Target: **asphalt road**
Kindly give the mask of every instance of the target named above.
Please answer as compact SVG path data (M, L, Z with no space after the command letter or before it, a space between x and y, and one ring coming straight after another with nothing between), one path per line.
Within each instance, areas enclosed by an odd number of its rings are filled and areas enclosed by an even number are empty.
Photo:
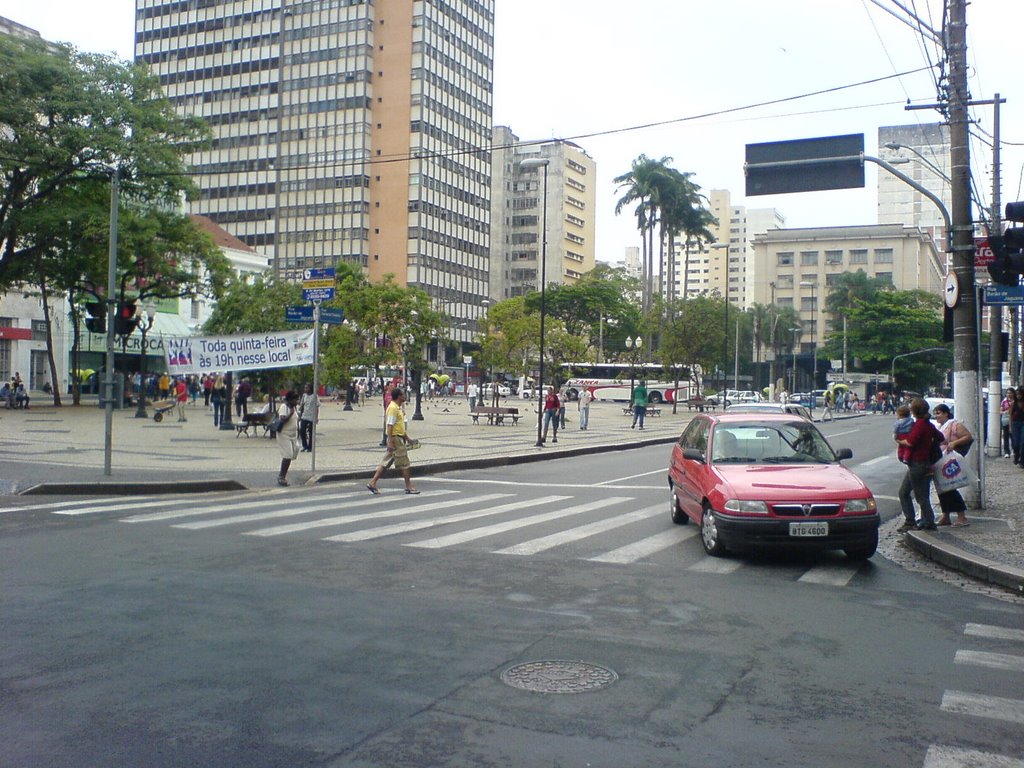
M876 555L869 563L850 563L841 555L706 559L693 526L671 525L665 481L667 446L420 479L421 496L405 496L397 479L384 480L377 499L357 484L180 498L120 499L18 499L27 508L0 513L0 765L32 766L246 766L753 766L1009 766L1019 768L1024 732L1024 619L1020 609L908 572ZM835 446L854 449L854 461L891 518L900 468L890 459L890 420L865 418L823 427ZM506 685L501 674L518 664L550 661L595 664L594 691L538 694ZM570 664L544 664L525 669L532 683L563 686ZM1012 762L984 763L981 753L1002 756Z

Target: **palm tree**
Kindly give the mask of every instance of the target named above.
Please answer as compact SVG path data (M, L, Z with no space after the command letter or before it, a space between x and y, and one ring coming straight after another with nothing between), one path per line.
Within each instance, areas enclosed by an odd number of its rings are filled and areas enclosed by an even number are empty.
M613 179L619 190L625 190L625 194L617 201L615 208L616 215L620 214L625 207L633 203L638 203L634 211L642 240L642 259L644 283L643 308L645 312L650 309L653 290L653 237L661 204L660 195L665 186L663 180L669 173L668 164L672 161L672 157L664 157L659 160L654 160L641 153L632 163L631 170Z

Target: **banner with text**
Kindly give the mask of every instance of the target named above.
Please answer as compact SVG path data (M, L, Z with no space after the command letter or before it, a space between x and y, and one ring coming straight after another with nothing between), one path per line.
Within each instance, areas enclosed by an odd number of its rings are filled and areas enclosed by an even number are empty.
M313 364L313 329L296 331L283 331L258 334L223 336L201 336L164 339L167 363L167 370L170 375L195 374L290 367Z

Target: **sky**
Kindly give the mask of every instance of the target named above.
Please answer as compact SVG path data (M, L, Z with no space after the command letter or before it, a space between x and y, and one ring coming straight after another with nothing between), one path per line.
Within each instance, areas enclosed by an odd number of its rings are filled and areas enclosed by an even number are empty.
M667 157L704 189L730 189L734 205L779 208L792 228L876 223L875 165L867 164L865 189L744 198L743 160L745 144L863 132L866 154L876 155L879 126L926 124L941 119L934 110L904 110L905 103L928 104L936 101L936 86L929 71L894 77L938 61L936 46L868 0L538 0L496 0L494 123L509 126L521 140L564 139L575 141L597 164L597 258L608 262L621 261L626 247L641 244L631 212L615 216L616 176L627 172L636 156ZM1008 101L1001 108L1003 202L1024 199L1024 81L1019 74L1019 32L1024 21L1024 3L1019 0L975 0L968 7L968 59L972 99L986 100L997 92ZM73 43L79 49L132 56L135 0L0 0L0 15L39 30L45 38ZM991 148L975 139L971 144L972 166L984 205L991 205ZM941 29L942 0L905 0L933 29ZM972 108L978 134L994 130L991 105ZM889 77L883 81L852 88L842 86ZM829 94L792 98L833 89Z

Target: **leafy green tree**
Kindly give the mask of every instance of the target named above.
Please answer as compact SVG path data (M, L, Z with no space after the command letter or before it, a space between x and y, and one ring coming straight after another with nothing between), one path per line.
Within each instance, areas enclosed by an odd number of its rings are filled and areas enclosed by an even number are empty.
M724 300L717 295L693 297L675 301L670 321L666 324L662 336L661 355L663 364L675 367L688 367L697 384L698 391L703 392L703 380L705 372L714 368L722 359L724 332Z

